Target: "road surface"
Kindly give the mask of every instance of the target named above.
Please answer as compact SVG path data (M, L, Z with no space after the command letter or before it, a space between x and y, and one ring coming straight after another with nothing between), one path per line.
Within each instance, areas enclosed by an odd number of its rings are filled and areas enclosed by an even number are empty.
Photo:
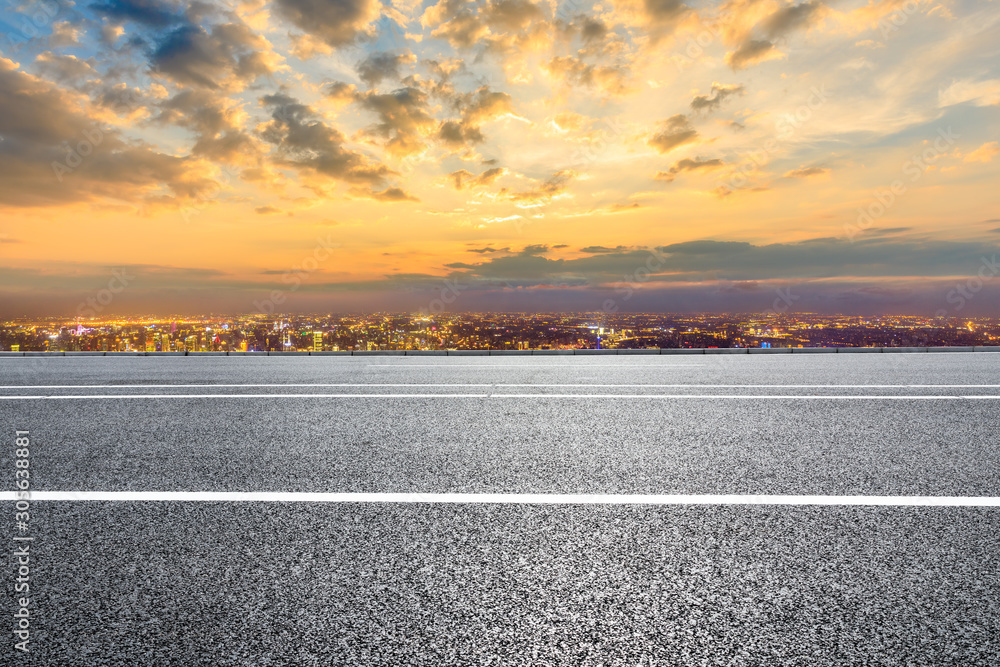
M113 665L630 665L997 664L1000 660L1000 353L858 355L393 357L0 357L0 412L7 442L0 457L8 538L31 536L30 654L14 649L17 636L5 629L10 664ZM30 432L31 511L26 531L14 523L15 430ZM9 610L18 611L13 557L4 582Z

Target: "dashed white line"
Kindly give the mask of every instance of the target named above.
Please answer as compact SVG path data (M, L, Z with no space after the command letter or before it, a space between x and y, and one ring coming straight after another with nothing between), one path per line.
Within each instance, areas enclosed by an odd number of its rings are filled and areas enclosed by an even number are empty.
M32 501L196 502L234 502L391 503L458 504L494 504L599 505L695 505L884 506L988 507L1000 507L1000 498L983 496L772 495L690 494L572 494L518 493L359 493L158 491L32 491ZM0 500L16 500L16 492L3 490L0 494Z

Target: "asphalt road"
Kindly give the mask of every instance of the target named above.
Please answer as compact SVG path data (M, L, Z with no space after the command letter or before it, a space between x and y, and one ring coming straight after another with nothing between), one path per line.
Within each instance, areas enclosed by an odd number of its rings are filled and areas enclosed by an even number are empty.
M999 664L1000 655L1000 507L784 505L377 503L32 500L32 653L22 656L5 628L4 664L73 665L714 665ZM0 358L0 417L8 443L0 453L6 489L14 489L14 429L30 430L33 491L315 492L821 495L1000 497L1000 353L943 354L599 357L110 357ZM15 610L13 560L3 584L9 609ZM13 539L14 502L3 501L8 536Z

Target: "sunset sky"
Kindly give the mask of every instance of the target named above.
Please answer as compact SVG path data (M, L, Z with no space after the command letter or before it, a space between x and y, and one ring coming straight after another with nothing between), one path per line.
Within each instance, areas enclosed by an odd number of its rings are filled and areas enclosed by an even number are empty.
M602 310L610 300L621 311L763 311L787 294L787 310L856 313L996 314L1000 287L1000 109L1000 5L993 0L789 2L758 0L684 4L681 0L450 1L297 0L174 3L161 0L52 1L3 12L0 60L0 315L78 314L88 296L116 287L100 314L197 312L426 310L437 298L454 310ZM960 306L953 289L971 290Z

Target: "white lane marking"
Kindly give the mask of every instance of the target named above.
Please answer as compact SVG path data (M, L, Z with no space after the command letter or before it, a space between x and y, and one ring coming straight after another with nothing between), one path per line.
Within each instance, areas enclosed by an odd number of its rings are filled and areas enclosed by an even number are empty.
M419 363L405 364L401 362L388 364L366 364L370 367L387 367L411 369L420 368L447 368L451 369L480 368L528 368L549 367L568 368L567 364L540 363L536 364L515 363L503 364L477 364L469 363L457 364ZM706 364L670 364L666 363L652 364L618 364L596 363L585 363L574 367L583 369L597 367L612 367L673 368L691 368L704 366Z
M325 503L402 503L455 504L658 505L770 505L891 506L1000 507L1000 497L968 496L766 495L694 494L603 494L491 493L348 493L139 491L31 491L31 501L221 502L302 502ZM16 491L2 491L0 500L12 501L18 498Z
M305 388L314 387L464 387L524 386L532 385L496 385L492 383L291 383L287 384L275 383L266 383L254 384L116 384L94 385L0 385L0 390L15 389L87 389L148 388L242 388L287 387Z
M835 389L850 388L921 388L932 389L955 388L1000 388L1000 384L656 384L634 383L475 383L269 383L248 383L244 384L114 384L92 385L0 385L0 390L43 389L91 389L146 388L251 388L274 387L318 388L329 387L391 387L395 388L412 387L502 387L506 388L527 387L568 388L688 388L692 389L707 388L825 388Z
M0 396L0 400L52 400L75 399L157 399L161 398L176 399L227 398L488 398L489 394L477 393L447 394L371 394L367 393L315 394L304 393L286 394L282 393L248 394L235 393L229 394L128 394L106 395L48 395Z
M419 394L365 393L295 393L291 394L281 393L247 394L243 393L216 393L212 394L147 394L83 395L10 395L0 396L0 400L26 400L149 399L180 399L295 398L306 399L329 398L478 398L561 399L705 399L770 400L931 400L1000 399L999 395L778 395L712 394L593 394L589 393L569 394L464 393L456 394L434 393Z

